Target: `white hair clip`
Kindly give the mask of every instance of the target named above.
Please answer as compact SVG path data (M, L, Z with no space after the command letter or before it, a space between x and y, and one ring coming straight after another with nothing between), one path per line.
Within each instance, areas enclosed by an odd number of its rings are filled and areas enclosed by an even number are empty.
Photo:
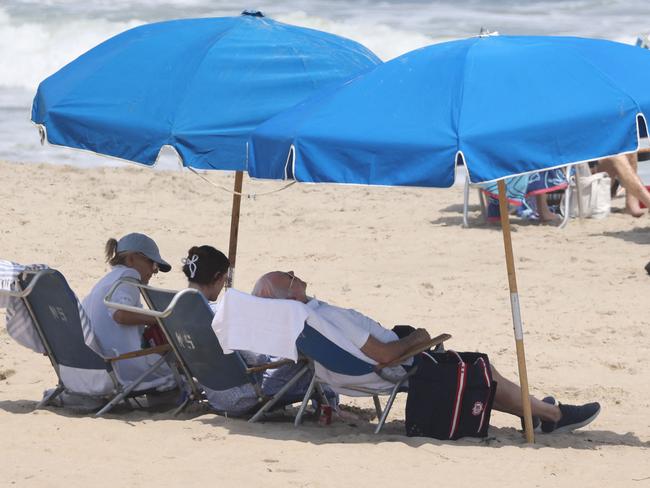
M199 258L198 254L193 254L190 259L184 258L182 259L182 263L187 265L189 269L190 273L190 279L193 279L195 277L197 270L197 266L196 262L197 262Z

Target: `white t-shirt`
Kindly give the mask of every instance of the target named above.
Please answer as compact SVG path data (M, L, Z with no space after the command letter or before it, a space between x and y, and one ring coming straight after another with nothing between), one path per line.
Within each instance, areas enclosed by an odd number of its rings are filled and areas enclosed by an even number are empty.
M95 285L87 297L83 300L82 305L90 319L91 325L104 354L108 357L142 349L142 334L145 326L129 326L119 324L112 318L116 310L107 307L103 301L112 285L118 280L125 277L140 279L139 273L135 269L125 266L117 265ZM153 365L161 357L155 354L119 361L113 363L117 376L124 385L133 381ZM161 389L170 388L175 385L175 381L168 366L164 364L139 385L137 389L157 388ZM139 291L136 287L125 284L118 287L112 297L113 302L142 308Z
M384 328L379 323L355 310L338 307L312 298L306 305L319 317L323 318L331 325L337 328L356 350L352 349L349 344L337 344L346 351L370 363L377 363L363 354L360 350L366 343L371 335L380 342L385 343L395 341L400 338L392 331ZM332 372L316 362L316 372L321 379L328 384L337 392L352 396L365 396L365 394L346 389L351 386L390 390L395 385L374 373L357 376L350 376ZM404 374L404 369L398 366L394 368L388 368L384 372L391 377L398 377Z
M340 330L344 336L360 349L364 346L371 335L380 342L385 343L398 340L400 338L392 331L384 328L377 322L353 309L346 309L328 304L313 298L307 304L307 306Z

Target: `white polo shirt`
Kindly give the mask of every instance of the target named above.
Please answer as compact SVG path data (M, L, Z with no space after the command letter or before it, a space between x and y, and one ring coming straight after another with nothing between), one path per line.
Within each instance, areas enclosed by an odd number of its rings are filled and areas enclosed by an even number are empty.
M383 327L376 321L352 309L346 309L334 306L316 299L312 299L306 304L318 317L323 318L332 326L336 328L352 344L336 344L351 354L371 364L376 364L377 362L368 357L360 350L371 336L383 343L396 341L400 338L392 331ZM316 374L337 392L351 396L365 396L365 394L349 390L345 387L354 386L390 390L394 384L385 380L375 373L358 376L350 376L332 372L316 362ZM398 366L393 368L388 368L383 372L391 377L399 377L405 373L403 367Z
M114 356L142 349L142 334L145 326L133 326L121 325L114 320L113 316L116 310L107 307L103 301L111 286L118 280L125 277L130 277L139 280L140 276L137 270L123 265L116 266L95 285L87 297L83 300L82 305L90 319L91 325L104 354L108 356ZM114 367L120 381L125 384L130 383L152 366L161 357L156 354L114 362ZM168 366L164 364L139 385L137 389L158 388L163 389L175 386L175 381ZM139 290L135 287L128 285L121 285L112 296L112 302L139 307L142 307Z

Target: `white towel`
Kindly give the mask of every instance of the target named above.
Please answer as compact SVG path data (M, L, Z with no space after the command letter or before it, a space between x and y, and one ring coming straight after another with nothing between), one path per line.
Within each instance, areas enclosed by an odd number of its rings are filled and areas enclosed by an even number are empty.
M0 293L0 308L6 308L6 328L10 337L20 344L38 353L44 353L45 349L34 326L30 315L26 307L20 298L10 296L7 294ZM0 291L15 291L19 290L18 281L19 275L26 271L35 271L48 268L43 264L23 265L5 260L0 260Z
M0 260L0 308L6 307L6 326L8 334L18 343L38 353L46 353L45 349L33 323L31 316L22 299L4 294L1 291L15 291L19 289L18 282L19 275L24 272L33 272L49 268L44 264L23 265L5 260ZM89 319L78 299L76 299L85 343L98 354L102 356L102 350L92 330Z
M257 353L297 360L298 354L295 343L297 338L304 327L304 323L310 312L306 304L293 300L268 299L256 297L230 288L216 305L212 327L219 340L221 346L226 354L234 350L245 350Z

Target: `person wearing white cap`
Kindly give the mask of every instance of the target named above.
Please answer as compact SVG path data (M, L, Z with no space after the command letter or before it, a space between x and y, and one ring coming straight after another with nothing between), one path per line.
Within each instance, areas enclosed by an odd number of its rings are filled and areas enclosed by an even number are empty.
M105 355L113 356L141 349L143 332L146 325L155 325L155 319L141 314L108 308L103 301L113 284L120 279L127 277L134 278L145 284L159 271L164 272L170 271L171 267L161 256L157 245L151 237L138 233L130 233L117 240L112 238L107 241L105 248L106 260L112 269L93 288L82 304L90 319L93 330ZM132 382L153 365L161 356L153 354L114 363L116 373L122 382L127 383ZM144 389L155 388L159 390L171 389L176 386L174 378L169 368L164 363L138 387ZM122 285L113 294L112 301L142 308L139 291L134 286Z

